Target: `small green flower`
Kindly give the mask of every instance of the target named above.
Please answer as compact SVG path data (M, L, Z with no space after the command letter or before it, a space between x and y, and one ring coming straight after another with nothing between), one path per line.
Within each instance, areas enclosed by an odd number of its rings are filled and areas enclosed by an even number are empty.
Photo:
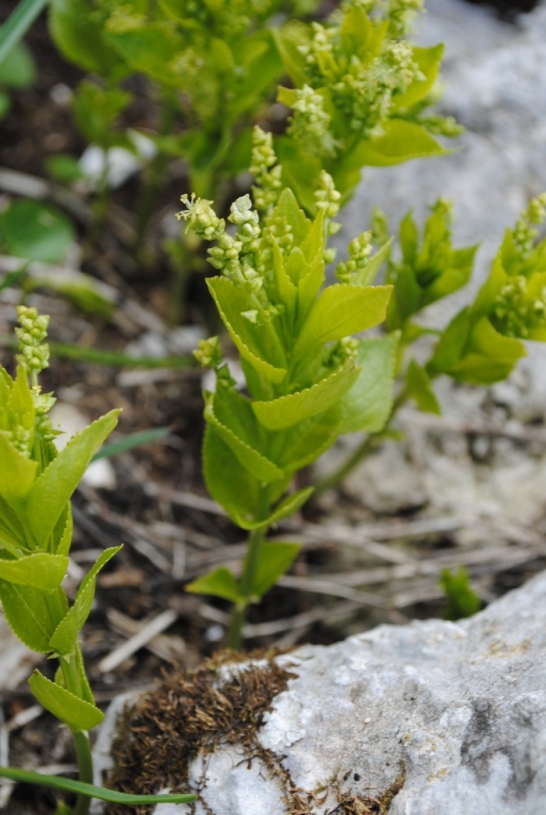
M180 200L185 205L186 209L176 214L178 220L184 219L187 223L187 228L192 230L198 235L206 240L218 240L223 234L225 230L225 222L215 214L211 201L205 199L197 198L193 192L190 197L186 194L182 195Z
M222 355L219 336L214 336L207 339L200 340L198 343L198 348L192 352L194 356L202 367L210 367L216 370L222 363Z
M272 134L264 132L259 126L255 126L252 137L252 155L250 168L257 185L252 187L253 196L256 209L266 212L271 210L277 202L282 187L281 178L282 167L277 162L277 158L273 148Z
M308 84L304 84L302 88L296 90L297 101L293 103L294 115L287 130L288 134L305 149L316 155L334 155L336 147L336 143L330 129L331 116L324 109L324 100L320 93L315 92Z
M20 327L16 328L15 332L20 342L20 355L16 358L25 370L34 380L37 375L49 365L49 345L43 342L47 335L47 330L49 322L49 317L44 315L40 316L34 307L17 306L17 313Z
M339 263L336 269L336 276L341 283L351 283L355 275L366 266L369 261L373 249L372 242L372 232L369 230L364 232L349 243L348 247L349 259L345 262L343 261Z
M323 211L328 235L332 235L337 233L342 225L331 220L336 217L340 210L341 193L336 190L332 176L324 170L322 170L319 177L319 186L315 193L315 197L317 208Z

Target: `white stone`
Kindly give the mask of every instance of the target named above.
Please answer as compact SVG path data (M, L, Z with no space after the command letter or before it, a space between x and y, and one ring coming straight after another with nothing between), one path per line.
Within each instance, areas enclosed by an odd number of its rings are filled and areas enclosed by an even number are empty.
M262 746L274 752L277 761L289 772L292 783L304 793L315 793L326 784L327 800L314 802L313 815L327 815L335 810L338 790L363 797L383 795L399 774L401 761L407 775L389 810L389 815L537 815L546 810L546 572L469 619L455 623L434 620L415 622L406 626L382 626L329 647L306 646L276 659L298 677L289 680L287 689L276 697L257 738ZM280 783L256 757L249 761L240 745L219 746L210 755L200 756L190 765L190 786L199 787L201 802L196 805L195 815L287 815ZM99 764L103 766L114 722L121 705L116 702L101 734ZM187 815L188 805L164 805L155 809L155 815Z

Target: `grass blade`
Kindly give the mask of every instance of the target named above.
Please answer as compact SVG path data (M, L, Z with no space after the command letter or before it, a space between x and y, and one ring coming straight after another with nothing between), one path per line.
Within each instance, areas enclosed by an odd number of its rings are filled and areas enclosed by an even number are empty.
M128 435L115 442L105 445L99 449L91 461L94 461L103 458L111 458L121 453L165 437L170 433L170 427L160 427L136 432Z
M34 21L45 7L49 0L21 0L7 20L0 28L0 63L4 60L13 47L22 39Z
M20 769L0 767L0 776L13 780L62 790L114 803L133 805L161 803L188 803L196 800L197 796L193 794L175 794L135 795L124 793L61 777L53 776Z

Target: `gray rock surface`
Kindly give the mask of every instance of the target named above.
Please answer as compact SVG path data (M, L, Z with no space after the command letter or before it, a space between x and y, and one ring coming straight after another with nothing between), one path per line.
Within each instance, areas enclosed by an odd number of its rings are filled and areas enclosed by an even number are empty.
M306 646L276 659L297 676L289 680L287 688L276 697L257 736L260 746L269 750L313 815L340 813L359 815L388 810L389 815L538 815L546 810L546 623L546 572L470 619L456 623L433 620L402 626L382 626L329 647ZM249 761L242 745L217 746L212 754L200 756L191 766L190 779L201 794L194 815L285 815L289 812L282 794L287 785L256 757ZM154 815L182 815L191 811L187 805L160 805ZM387 810L366 809L374 799L382 800L389 789L394 796ZM102 737L103 757L116 714L110 713Z

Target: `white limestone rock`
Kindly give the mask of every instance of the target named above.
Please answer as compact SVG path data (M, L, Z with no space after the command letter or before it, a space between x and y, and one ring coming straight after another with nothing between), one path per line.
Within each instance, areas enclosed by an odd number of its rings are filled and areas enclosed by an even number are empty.
M546 674L546 572L470 619L456 623L433 620L402 626L382 626L329 647L306 646L276 660L296 675L275 699L257 738L284 774L274 774L255 750L252 758L242 745L216 745L212 753L199 756L190 766L190 783L201 791L194 815L288 815L285 793L297 790L310 815L380 811L363 808L391 791L390 815L536 815L546 809ZM155 815L183 815L191 811L189 805L164 805L155 809ZM111 729L115 716L107 716L106 729Z

